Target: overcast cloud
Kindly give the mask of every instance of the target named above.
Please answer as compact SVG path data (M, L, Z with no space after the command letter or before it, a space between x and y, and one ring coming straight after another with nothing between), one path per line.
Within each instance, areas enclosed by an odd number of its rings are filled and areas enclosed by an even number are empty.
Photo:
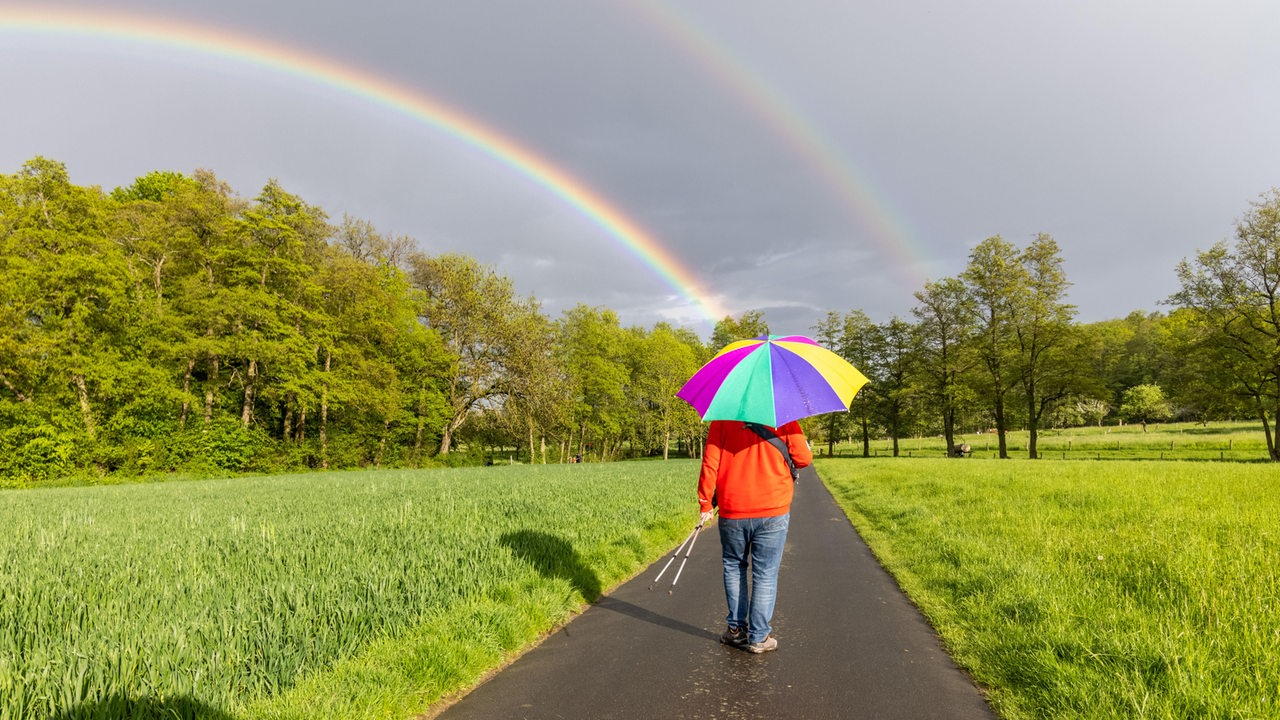
M829 310L863 309L877 321L908 314L923 280L959 274L973 245L996 233L1021 246L1039 232L1051 233L1061 246L1080 320L1093 321L1155 308L1175 287L1175 263L1227 236L1252 199L1280 182L1280 3L1264 0L1106 2L745 0L633 3L592 0L387 2L101 0L85 7L213 27L294 48L374 73L457 108L549 159L622 209L692 271L728 312L762 309L774 332L806 332ZM338 219L345 213L370 221L387 235L410 235L428 252L458 251L494 266L554 316L579 302L613 308L627 325L672 320L708 335L711 327L656 272L554 194L436 129L366 99L234 59L108 38L13 30L2 19L15 5L0 0L0 172L11 173L36 154L64 161L75 183L113 188L151 170L210 169L249 198L271 177Z

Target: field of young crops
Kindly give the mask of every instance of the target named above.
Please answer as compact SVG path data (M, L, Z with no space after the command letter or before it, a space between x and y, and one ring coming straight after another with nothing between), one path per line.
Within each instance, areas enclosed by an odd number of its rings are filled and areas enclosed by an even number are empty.
M456 470L358 472L0 492L0 720L110 717L313 718L406 717L478 676L677 543L694 517L695 464L689 461L479 468Z
M1004 718L1280 718L1280 471L1268 464L1134 462L860 459L820 459L817 468L864 538L934 625L957 661L983 685Z

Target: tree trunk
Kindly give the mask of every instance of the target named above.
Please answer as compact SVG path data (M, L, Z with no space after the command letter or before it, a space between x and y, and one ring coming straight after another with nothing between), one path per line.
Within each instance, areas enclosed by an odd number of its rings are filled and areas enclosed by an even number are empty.
M944 435L948 456L953 455L955 446L955 419L956 413L954 405L950 397L944 396L942 416L943 416L943 423Z
M296 397L291 393L286 397L285 404L285 412L282 423L282 440L286 443L292 442L293 428L294 405L296 404Z
M327 348L325 353L324 378L321 387L321 399L320 408L321 414L320 427L321 465L322 469L329 469L327 451L328 383L328 375L331 365L331 353Z
M217 356L211 356L207 362L207 377L205 383L205 395L204 424L206 428L211 424L214 399L214 390L217 384L219 373L219 362Z
M1004 400L1003 393L996 394L995 411L995 417L998 440L998 457L1001 459L1008 459L1007 443L1004 408Z
M439 455L447 455L451 451L452 445L452 437L454 433L465 421L467 413L463 412L446 424L445 428L443 429L441 443L439 451Z
M1028 392L1027 404L1028 416L1028 432L1029 430L1028 443L1029 459L1038 459L1037 447L1038 433L1038 420L1035 408L1034 389Z
M390 421L388 420L384 420L383 425L383 433L380 439L378 450L374 460L375 467L381 467L388 436Z
M1258 409L1266 440L1269 459L1274 462L1280 461L1280 451L1278 451L1275 440L1273 436L1270 423L1264 406L1259 397L1258 404Z
M870 448L869 429L869 420L864 416L861 421L863 452L863 457L866 458L871 456Z
M190 384L194 367L196 362L194 358L188 359L184 375L183 384L183 399L181 407L180 420L180 430L185 430L187 420L190 407L190 401L189 397L190 389Z
M252 420L253 414L253 409L257 375L257 366L256 359L250 359L246 374L246 383L244 393L244 398L241 421L243 427L247 428Z
M72 374L72 381L76 388L83 419L87 435L91 438L96 438L96 432L93 420L85 381L83 375L79 374Z
M425 384L420 390L417 412L417 424L415 432L415 437L413 455L413 462L416 468L420 463L421 453L424 429L425 425L425 412L426 388Z

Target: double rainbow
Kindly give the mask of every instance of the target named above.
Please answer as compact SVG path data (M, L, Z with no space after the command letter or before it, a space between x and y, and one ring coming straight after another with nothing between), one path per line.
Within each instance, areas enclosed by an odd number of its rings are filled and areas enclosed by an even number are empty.
M423 93L346 64L284 45L232 32L165 19L83 8L72 11L31 7L0 7L0 34L11 33L100 38L146 44L217 57L286 74L357 97L426 124L475 149L552 193L643 262L706 320L713 323L726 316L724 309L708 294L699 279L655 238L614 204L547 159L475 119Z

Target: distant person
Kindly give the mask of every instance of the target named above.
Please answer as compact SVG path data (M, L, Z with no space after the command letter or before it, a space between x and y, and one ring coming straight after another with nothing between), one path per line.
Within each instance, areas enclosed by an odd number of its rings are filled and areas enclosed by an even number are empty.
M698 485L698 499L703 523L710 519L713 509L718 507L728 625L720 641L756 654L771 651L779 647L770 625L775 605L779 570L789 524L789 515L795 484L786 458L780 449L740 421L713 421L709 428ZM782 440L796 468L809 467L813 456L799 424L793 421L779 428L755 427Z

